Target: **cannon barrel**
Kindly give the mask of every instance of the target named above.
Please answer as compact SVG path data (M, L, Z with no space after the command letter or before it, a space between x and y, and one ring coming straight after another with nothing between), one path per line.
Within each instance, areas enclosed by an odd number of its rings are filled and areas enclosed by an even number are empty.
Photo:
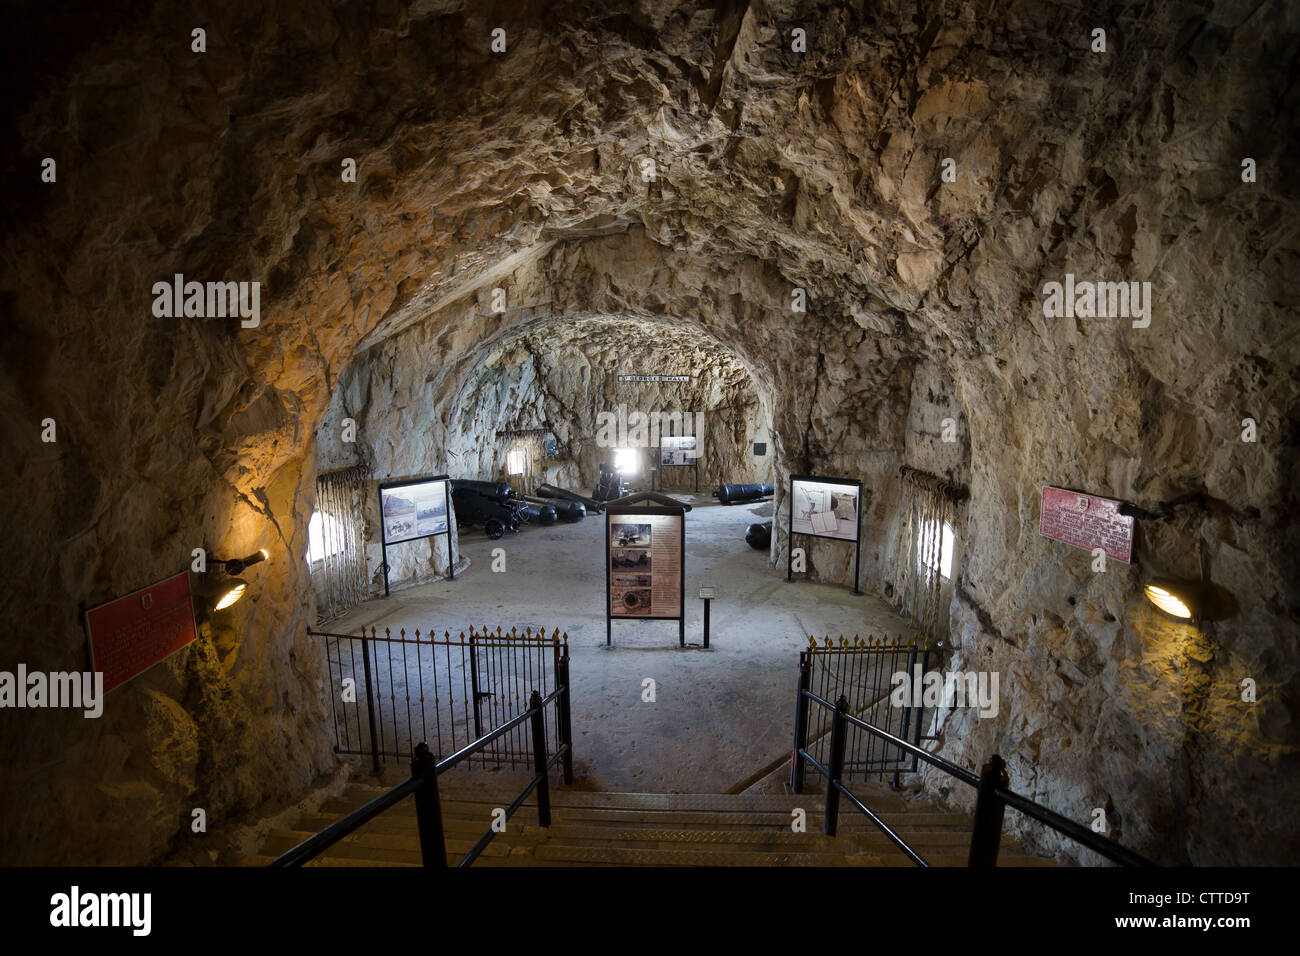
M603 511L604 503L565 489L547 484L543 484L536 489L539 496L547 498L575 501L584 505L587 511L593 513L599 513Z
M770 548L773 522L769 521L762 523L755 523L748 526L745 540L751 547L757 550L764 550Z
M511 496L512 490L507 483L460 479L454 479L453 484L453 491L459 490L472 491L502 503Z
M543 526L548 526L555 523L557 519L557 510L549 504L538 504L523 498L511 498L508 503L527 515L528 519L536 521Z
M774 491L774 484L720 484L713 494L723 504L728 504L751 500L772 495Z
M532 504L549 506L554 509L557 516L572 524L582 520L586 517L586 508L581 502L557 498L550 499L526 495L522 499Z

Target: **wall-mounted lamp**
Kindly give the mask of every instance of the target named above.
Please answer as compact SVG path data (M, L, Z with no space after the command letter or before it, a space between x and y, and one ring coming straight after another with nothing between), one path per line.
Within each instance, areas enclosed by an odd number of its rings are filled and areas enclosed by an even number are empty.
M213 599L213 611L220 611L228 608L239 601L248 590L248 582L237 576L250 566L266 560L269 554L265 548L258 551L244 558L223 560L214 556L212 563L221 567L232 580L220 582L215 588L205 588Z
M1237 605L1231 593L1209 581L1182 581L1166 578L1153 578L1143 585L1144 596L1159 610L1179 620L1216 621L1233 616L1237 611Z

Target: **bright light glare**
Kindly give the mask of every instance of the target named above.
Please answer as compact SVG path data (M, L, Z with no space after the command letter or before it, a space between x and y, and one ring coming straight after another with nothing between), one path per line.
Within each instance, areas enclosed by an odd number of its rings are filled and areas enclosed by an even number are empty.
M508 474L512 476L520 475L524 474L525 468L525 456L523 448L516 448L508 451L507 462L507 466Z
M1192 618L1192 612L1188 605L1179 597L1162 587L1149 584L1144 587L1144 591L1147 597L1155 606L1169 614L1182 619L1188 619Z
M234 584L221 598L215 606L215 610L222 610L234 604L242 597L246 590L247 586L244 582L240 582Z
M342 523L331 514L315 511L309 521L308 534L309 545L308 560L314 562L323 560L327 557L343 553L345 549Z
M634 475L638 473L639 467L639 456L636 449L615 449L615 469L626 475Z
M940 538L940 551L938 555L925 553L926 542L933 534L933 521L926 521L918 533L917 540L918 561L923 569L927 568L932 571L939 571L943 579L947 580L951 578L952 565L955 542L952 526L945 521L942 526Z

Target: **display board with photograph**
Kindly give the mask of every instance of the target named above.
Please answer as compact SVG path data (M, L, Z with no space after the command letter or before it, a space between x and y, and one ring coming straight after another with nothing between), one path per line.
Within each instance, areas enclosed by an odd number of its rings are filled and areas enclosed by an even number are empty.
M794 533L853 541L857 540L859 531L858 508L861 488L859 482L848 483L832 480L792 478L791 489L791 528Z
M699 441L697 436L662 436L660 446L660 461L662 465L676 466L696 465L699 460Z
M700 440L697 435L683 435L681 436L661 436L659 450L659 465L657 471L659 487L663 487L662 475L665 468L680 467L693 468L695 472L695 492L699 491L699 470Z
M450 538L449 503L450 478L446 475L442 475L383 484L379 486L382 544L385 551L384 567L385 595L389 595L388 568L386 549L392 545L444 534L448 535L449 577L454 580L455 560Z
M628 507L607 509L606 516L607 627L607 644L611 643L612 633L609 623L614 619L678 620L684 644L684 509L669 507Z
M856 479L843 479L814 476L792 475L789 496L789 536L791 540L795 534L855 542L854 581L853 592L859 593L857 584L860 553L860 521L861 481ZM792 580L793 546L788 546L787 580Z

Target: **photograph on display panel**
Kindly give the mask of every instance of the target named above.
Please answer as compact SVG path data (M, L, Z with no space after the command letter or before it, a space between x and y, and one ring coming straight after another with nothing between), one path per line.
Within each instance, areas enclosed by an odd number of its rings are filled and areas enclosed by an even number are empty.
M661 465L694 465L698 463L699 455L698 436L663 436L661 440L660 448L661 452Z
M859 527L858 506L860 489L857 485L799 479L792 479L792 533L854 541L858 539Z
M445 479L430 481L380 489L382 515L384 526L384 535L387 545L448 532L448 518Z

